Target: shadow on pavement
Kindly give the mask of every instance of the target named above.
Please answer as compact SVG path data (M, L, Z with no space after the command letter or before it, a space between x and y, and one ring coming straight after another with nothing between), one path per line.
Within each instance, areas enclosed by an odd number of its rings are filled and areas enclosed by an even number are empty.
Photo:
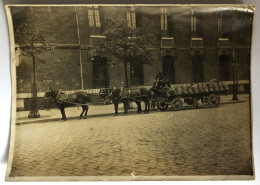
M54 122L61 121L61 117L57 118L47 118L48 116L45 115L41 117L41 119L30 120L22 121L17 122L16 125L20 125L34 123L39 123ZM182 110L180 111L185 111L197 109L199 110L204 109L209 109L210 107L206 104L205 104L198 107L190 106L188 105L184 106ZM106 114L102 114L88 115L86 119L87 120L93 118L103 117L108 116L115 116L114 113L104 113ZM233 101L225 102L221 102L218 107L214 107L216 108L218 108L222 105L227 104L233 104L245 102L250 100L241 100L239 101ZM140 114L144 114L144 112L138 113L134 110L130 110L127 115L122 112L118 112L120 113L116 116L123 116ZM172 111L173 113L173 110L171 110L171 106L169 106L169 108L167 110L163 111L158 110L158 109L154 111L150 111L150 113L159 113ZM78 117L80 116L70 116L72 117L67 117L67 121L74 120L82 120ZM17 119L19 120L24 119L28 119L24 117ZM46 118L46 119L42 119L42 118Z
M62 122L61 117L60 118L56 118L42 119L36 120L37 118L34 120L28 120L21 122L21 121L16 123L16 125L21 125L25 124L38 123L55 122L60 121L58 122ZM105 113L107 114L102 114L88 115L86 119L80 119L79 116L75 116L67 117L67 121L76 120L86 120L86 121L91 118L103 117L107 116L107 117L111 116L115 116L115 114L113 113ZM138 113L135 111L129 111L128 114L124 114L123 112L118 112L120 113L116 116L124 116L131 115L142 114L143 112L142 110L142 113ZM31 119L33 119L32 117Z
M212 109L221 107L221 105L231 104L242 103L250 100L239 100L241 101L227 102L220 102L219 106L215 107L208 107L210 106L206 104L206 103L202 105L198 106L200 107L195 107L191 105L184 105L182 109L179 111L185 111L197 109L199 110L206 109ZM173 111L171 108L171 105L169 105L168 109L163 111L161 111L158 109L154 111L150 111L153 113L158 112L156 113L163 112L167 112L172 111L170 112L175 112L177 111Z

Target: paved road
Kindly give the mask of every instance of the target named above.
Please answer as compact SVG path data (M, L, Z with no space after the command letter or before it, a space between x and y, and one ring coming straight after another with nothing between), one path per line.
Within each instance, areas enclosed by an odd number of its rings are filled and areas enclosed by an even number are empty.
M230 104L222 104L217 108L202 108L196 109L187 107L183 110L178 112L168 111L163 112L159 111L153 112L149 114L141 114L131 113L125 117L122 113L118 116L113 116L109 114L105 116L91 116L85 120L72 119L65 122L56 121L40 123L21 124L16 126L16 131L15 152L11 174L11 176L94 176L100 175L113 176L129 176L133 172L138 176L143 176L164 175L168 176L183 175L229 175L252 174L252 167L250 145L250 114L248 101Z

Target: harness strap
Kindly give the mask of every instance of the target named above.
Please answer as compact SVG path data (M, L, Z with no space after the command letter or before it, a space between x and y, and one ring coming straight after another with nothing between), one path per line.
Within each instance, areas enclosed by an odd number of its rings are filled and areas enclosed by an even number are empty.
M73 102L67 101L67 99L69 95L70 94L66 94L65 100L60 100L58 99L60 94L63 92L60 90L59 91L55 99L54 100L55 103L59 102L64 103L68 103L76 105L84 105L89 106L86 104L77 103Z
M89 106L86 104L84 104L72 102L66 101L67 102L63 101L61 102L66 103L68 103L76 105L84 105Z
M57 100L61 92L61 91L60 89L55 99L54 98L54 102L57 102Z
M66 103L67 101L68 95L67 93L65 100Z
M67 102L68 94L63 93L66 95L64 102L63 100L59 100L60 95L62 92L60 89L59 91L54 101L54 102L58 102L59 101L64 103Z

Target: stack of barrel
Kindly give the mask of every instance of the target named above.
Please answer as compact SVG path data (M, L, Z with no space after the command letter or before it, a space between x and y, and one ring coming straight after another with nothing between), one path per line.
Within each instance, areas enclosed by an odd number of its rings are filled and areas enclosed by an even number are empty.
M209 94L215 93L218 94L222 94L227 93L229 89L227 84L228 83L219 81L220 82L214 81L209 81L211 82L200 83L185 85L177 85L173 87L170 88L170 95L173 96L179 95L180 96L184 95Z

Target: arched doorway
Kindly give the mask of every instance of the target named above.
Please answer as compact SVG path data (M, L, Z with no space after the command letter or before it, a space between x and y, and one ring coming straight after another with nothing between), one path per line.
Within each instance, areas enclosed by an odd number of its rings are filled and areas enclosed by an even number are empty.
M197 83L198 82L202 82L204 81L203 66L203 57L200 55L194 55L192 59L192 66L193 78L193 82Z
M229 81L230 79L229 61L229 57L226 55L220 55L219 58L219 80L224 81Z
M139 62L132 62L130 63L131 79L131 86L136 86L143 85L144 83L143 65L143 63Z
M170 83L175 83L175 71L174 58L175 60L174 56L166 55L168 56L164 56L163 59L163 73L166 78L167 79L168 79Z
M93 80L94 88L101 88L108 87L109 82L108 80L107 59L106 57L96 56L92 58L93 64Z

